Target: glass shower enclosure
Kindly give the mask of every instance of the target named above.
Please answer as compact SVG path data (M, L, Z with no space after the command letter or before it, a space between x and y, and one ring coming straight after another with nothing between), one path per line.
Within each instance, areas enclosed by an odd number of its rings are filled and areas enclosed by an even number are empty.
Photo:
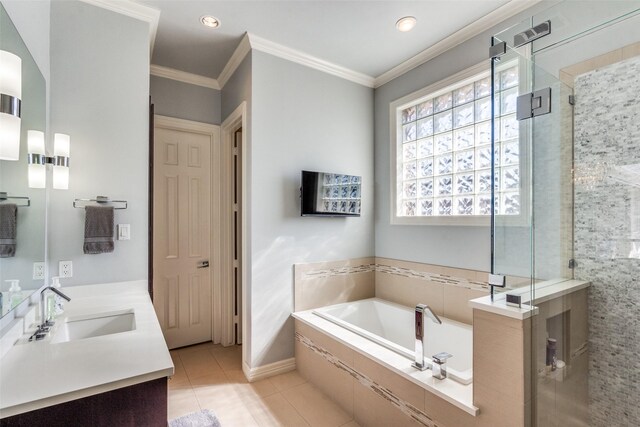
M640 425L639 382L640 323L637 310L640 303L640 123L640 3L636 1L604 2L564 1L540 12L491 38L493 96L494 210L492 217L492 273L506 277L506 287L497 291L522 294L523 303L540 308L531 323L531 361L530 426L583 426ZM545 287L560 283L571 284L574 279L591 282L589 288L541 303ZM550 371L546 350L553 346L557 362Z

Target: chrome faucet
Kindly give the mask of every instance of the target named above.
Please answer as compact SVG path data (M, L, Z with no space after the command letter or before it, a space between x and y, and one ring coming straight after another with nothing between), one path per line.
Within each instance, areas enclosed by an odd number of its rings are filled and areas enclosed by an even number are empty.
M438 324L442 323L438 316L430 309L430 307L424 304L418 304L415 309L415 360L412 366L417 369L423 371L427 369L424 359L424 323L425 315Z
M44 288L41 292L40 296L41 314L41 323L39 327L39 332L44 333L48 332L50 328L55 322L46 318L46 313L45 294L48 289L52 291L67 301L71 301L71 298L70 298L56 288L50 286Z

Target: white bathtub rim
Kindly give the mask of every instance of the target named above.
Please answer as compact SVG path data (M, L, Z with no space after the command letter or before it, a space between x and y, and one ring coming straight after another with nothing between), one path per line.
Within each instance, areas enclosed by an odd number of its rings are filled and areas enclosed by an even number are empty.
M473 403L473 391L472 384L464 385L450 379L438 380L432 377L431 371L419 371L406 364L406 358L389 349L384 347L312 313L313 309L299 312L292 313L293 317L317 331L326 335L360 354L385 367L411 382L441 398L469 414L476 417L480 411Z
M397 344L357 326L345 321L325 312L323 309L328 308L336 308L356 303L372 301L379 302L404 310L410 310L409 307L376 297L343 303L335 304L330 306L317 308L312 310L313 314L349 330L370 340L377 344L388 348L393 351L410 360L414 360L414 354L407 349ZM472 384L472 368L462 371L458 371L448 366L448 375L455 381L457 381L464 385ZM467 325L457 321L441 316L443 320L454 324ZM429 370L432 362L431 358L425 355L425 360Z

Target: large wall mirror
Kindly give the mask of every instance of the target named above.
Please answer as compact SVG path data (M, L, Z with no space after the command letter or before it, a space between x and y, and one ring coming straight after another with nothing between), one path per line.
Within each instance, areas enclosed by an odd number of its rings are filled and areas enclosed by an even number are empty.
M16 55L21 59L21 111L19 160L0 160L0 207L2 214L0 218L0 288L2 292L2 308L0 317L5 315L44 284L44 273L38 278L34 279L34 263L45 262L46 210L47 190L43 188L30 188L28 180L27 141L28 131L38 131L46 133L46 82L28 49L3 6L0 3L0 50ZM20 292L10 292L10 280L19 280ZM12 207L6 205L17 205L15 228L11 217ZM1 56L0 67L7 66L6 56ZM11 236L14 235L15 247L11 246ZM0 121L0 126L6 126L5 121Z

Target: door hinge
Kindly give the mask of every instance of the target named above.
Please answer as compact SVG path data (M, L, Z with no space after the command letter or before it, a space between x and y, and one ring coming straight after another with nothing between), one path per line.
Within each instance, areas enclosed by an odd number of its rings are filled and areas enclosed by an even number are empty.
M549 87L522 95L517 98L517 111L516 116L517 120L523 120L542 115L547 114L551 112L551 88Z
M574 269L576 265L576 263L574 259L570 259L568 263L568 268L570 269Z
M517 48L532 42L551 33L551 22L552 21L548 20L537 25L522 32L515 35L514 37L513 44L514 48Z
M573 95L569 95L569 104L571 105L575 105L575 96Z
M499 60L500 56L506 53L506 42L501 42L499 43L491 46L489 50L489 55L490 59L495 60L493 59Z

